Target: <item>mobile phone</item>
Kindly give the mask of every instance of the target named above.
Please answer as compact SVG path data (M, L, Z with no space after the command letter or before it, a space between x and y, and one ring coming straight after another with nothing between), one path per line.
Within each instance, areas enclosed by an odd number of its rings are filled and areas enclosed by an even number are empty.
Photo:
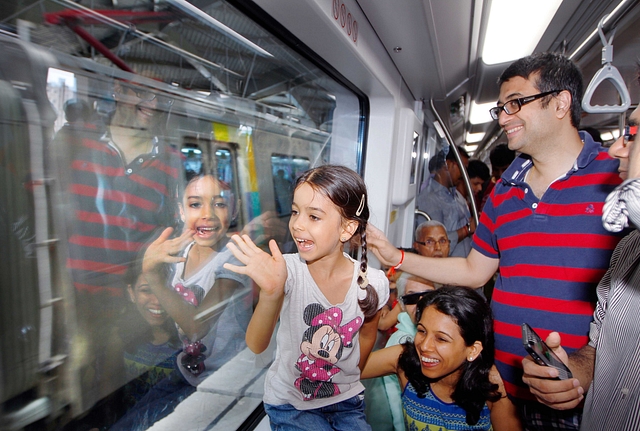
M546 344L540 337L527 323L522 323L522 338L524 347L537 364L544 366L547 366L555 368L559 371L559 375L558 379L567 379L573 377L570 370Z

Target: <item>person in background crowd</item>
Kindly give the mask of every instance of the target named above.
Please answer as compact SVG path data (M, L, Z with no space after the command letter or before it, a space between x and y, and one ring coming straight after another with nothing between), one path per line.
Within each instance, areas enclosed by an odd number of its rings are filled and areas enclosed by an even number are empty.
M504 71L500 78L500 93L497 106L490 111L509 139L509 148L521 153L501 177L485 206L474 238L473 249L467 258L434 259L400 251L391 244L380 230L370 225L367 236L372 250L383 263L443 284L481 287L500 269L492 296L492 306L495 318L496 364L509 394L516 402L524 418L526 429L543 430L553 428L578 429L581 415L580 409L559 412L534 401L528 387L522 381L522 359L525 355L521 340L520 326L525 321L544 337L553 329L558 330L572 352L585 345L595 302L595 287L608 268L610 256L621 237L604 229L601 222L603 201L620 182L617 172L619 163L606 154L606 150L585 133L578 133L583 85L582 73L567 57L554 53L540 53L517 60Z
M479 210L482 210L492 191L496 184L501 178L503 173L510 165L516 157L516 152L509 147L506 143L496 145L490 153L491 173L490 181L485 189L483 193Z
M475 229L475 220L471 217L468 206L465 200L456 188L462 177L461 167L457 164L453 151L446 147L435 156L433 164L434 175L425 189L421 191L416 199L416 207L420 210L426 212L432 220L436 220L442 223L446 228L451 250L450 256L466 257L471 249L471 236ZM468 163L468 153L460 146L458 150L465 169Z
M607 198L602 219L605 227L617 233L630 225L633 229L618 245L614 252L609 269L597 287L598 300L589 332L589 344L574 352L568 358L564 349L560 347L561 337L556 331L547 336L547 343L571 370L574 378L556 381L557 371L549 367L542 367L525 357L523 361L524 375L523 379L539 401L555 409L572 409L581 403L586 395L581 431L615 430L620 431L634 431L640 429L640 376L638 372L640 361L638 342L640 335L640 321L637 316L637 311L640 307L640 268L639 263L640 254L640 145L635 141L640 117L640 108L635 108L628 121L624 133L609 149L609 155L620 160L619 172L623 182Z
M415 235L416 239L413 244L413 249L421 255L428 257L448 257L450 248L446 230L443 224L435 220L431 220L422 223L416 228ZM402 310L402 304L398 301L389 309L382 311L378 326L378 329L384 331L394 327L398 322L398 316ZM440 285L427 280L419 279L424 283L437 288L442 286ZM405 275L405 279L411 276Z
M413 245L414 250L416 250L418 254L428 257L448 257L450 252L450 243L445 226L440 222L436 220L431 220L422 223L416 228L415 235L415 239Z
M467 171L473 195L473 201L478 211L481 210L480 206L482 202L483 190L486 184L487 185L490 178L490 172L488 166L480 160L475 159L469 161ZM457 186L457 189L470 205L470 201L464 181L460 181Z

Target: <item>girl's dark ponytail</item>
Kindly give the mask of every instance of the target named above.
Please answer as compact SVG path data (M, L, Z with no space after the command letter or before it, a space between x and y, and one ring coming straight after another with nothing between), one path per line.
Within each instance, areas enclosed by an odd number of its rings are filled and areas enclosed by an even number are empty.
M366 221L360 223L359 227L361 239L362 254L360 266L360 274L357 281L360 289L366 290L366 297L363 299L358 301L359 305L365 316L365 319L375 316L378 310L379 297L375 289L369 283L367 278L368 264L367 250L366 231Z

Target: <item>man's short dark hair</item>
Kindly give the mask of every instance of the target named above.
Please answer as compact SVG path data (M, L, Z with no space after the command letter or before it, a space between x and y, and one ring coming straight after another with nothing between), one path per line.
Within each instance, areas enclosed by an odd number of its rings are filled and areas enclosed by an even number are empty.
M546 52L544 53L537 53L517 60L504 71L498 80L498 84L500 85L512 78L518 76L528 80L532 74L538 74L533 85L541 92L557 90L566 90L570 92L572 98L571 107L571 123L577 130L580 123L583 89L583 78L579 67L567 57L557 53ZM542 99L543 107L547 107L552 95Z
M473 178L480 178L484 182L489 180L490 176L490 172L488 166L483 162L479 160L475 159L474 160L470 160L467 168L467 172L470 179Z
M509 149L507 144L503 143L498 145L492 149L489 156L490 160L491 166L495 168L509 166L516 156L515 151Z
M429 171L432 173L437 171L444 167L447 161L452 161L457 162L454 152L450 147L448 152L445 157L444 150L440 150L429 162ZM467 151L461 146L457 146L458 151L461 157L465 157L469 160L469 155Z

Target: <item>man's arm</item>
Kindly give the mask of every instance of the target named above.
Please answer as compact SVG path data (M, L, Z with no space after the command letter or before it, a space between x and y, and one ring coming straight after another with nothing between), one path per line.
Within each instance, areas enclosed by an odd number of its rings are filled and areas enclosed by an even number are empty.
M473 248L467 258L431 258L411 253L406 253L402 262L401 269L412 274L417 275L437 283L464 286L475 288L483 286L493 275L497 271L499 264L499 259L486 257ZM368 223L367 232L367 240L369 248L384 265L396 267L403 257L401 251L391 244L382 232L372 225Z
M568 357L566 353L560 344L560 335L556 332L552 332L547 338L546 343L571 370L574 378L562 380L554 380L558 375L558 371L552 367L538 365L528 357L524 358L522 362L524 370L523 382L529 386L532 394L542 403L554 409L561 410L571 409L577 406L582 400L593 378L595 359L595 348L590 345L586 345Z

